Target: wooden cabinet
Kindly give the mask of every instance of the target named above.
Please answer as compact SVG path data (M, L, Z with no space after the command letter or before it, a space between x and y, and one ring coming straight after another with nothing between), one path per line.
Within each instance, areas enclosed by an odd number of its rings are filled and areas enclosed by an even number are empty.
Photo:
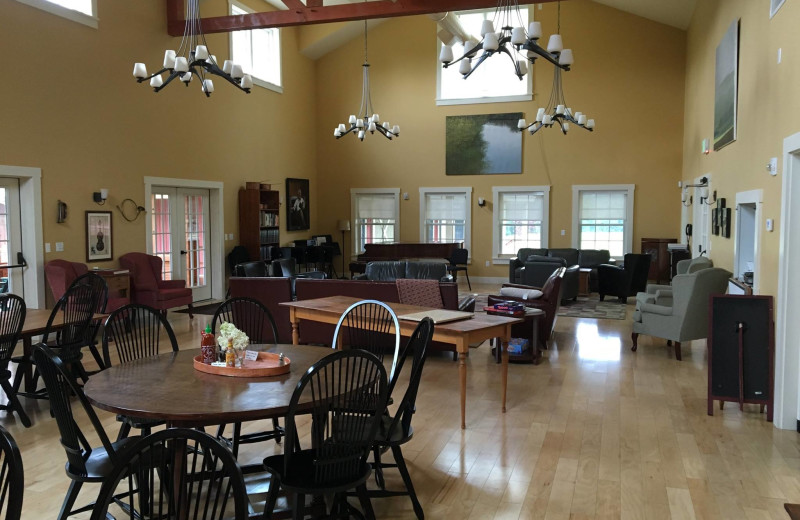
M239 189L239 243L247 249L251 259L270 259L270 252L272 247L278 247L280 242L279 223L279 191L264 189Z
M672 243L676 243L678 239L670 238L641 238L641 254L651 254L651 261L648 276L648 280L654 280L658 283L666 283L671 279L670 272L670 257L667 244Z

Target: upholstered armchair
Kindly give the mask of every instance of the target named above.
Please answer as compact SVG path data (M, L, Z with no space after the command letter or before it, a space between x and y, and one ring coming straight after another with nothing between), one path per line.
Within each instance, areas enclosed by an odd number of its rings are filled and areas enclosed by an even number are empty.
M601 302L606 295L618 296L620 303L626 303L628 296L635 296L638 292L646 291L647 279L651 258L650 254L625 254L623 266L609 265L598 265L598 291Z
M663 305L637 302L637 307L633 316L632 350L636 351L638 347L638 335L643 334L666 339L668 344L674 342L676 360L681 360L681 342L706 338L708 330L708 307L710 294L725 294L731 272L720 268L707 268L688 274L678 275L673 278L671 292L671 305Z
M236 265L233 270L233 276L242 277L266 277L270 276L271 267L269 262L261 260L249 262L243 262Z
M579 265L567 265L567 261L561 257L555 257L535 255L530 255L524 264L521 284L534 287L543 287L552 273L560 267L564 267L565 271L561 285L561 301L577 299L579 288Z
M60 259L56 259L46 263L44 267L47 281L52 293L54 301L58 301L77 278L87 273L89 268L84 264L77 262L72 262ZM111 312L129 303L129 297L116 295L118 296L109 296L106 305L104 309L98 309L98 312Z
M541 296L535 299L525 299L504 294L502 289L500 295L490 295L489 300L490 304L500 301L517 301L522 303L528 307L542 309L545 313L544 319L540 321L539 338L541 348L547 349L547 342L552 336L561 299L560 295L562 282L566 268L559 266L549 277L545 283L541 288ZM527 290L533 289L532 287L518 284L503 284L501 288L512 288Z
M636 297L637 303L655 303L661 305L672 306L671 285L655 284L647 284L645 292L637 293ZM682 260L677 263L676 270L676 275L689 274L708 268L713 267L713 260L702 256L691 259Z
M185 305L188 306L190 319L193 318L192 309L192 290L186 287L186 280L162 280L162 261L160 257L137 252L132 252L121 256L119 260L122 267L129 270L131 278L132 299L133 303L145 305L161 311L164 316L168 309Z

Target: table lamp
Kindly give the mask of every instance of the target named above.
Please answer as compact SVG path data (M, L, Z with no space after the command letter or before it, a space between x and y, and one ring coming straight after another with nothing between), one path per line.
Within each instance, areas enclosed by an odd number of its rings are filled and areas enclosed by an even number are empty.
M347 251L345 244L345 237L344 235L346 231L350 231L351 229L350 221L345 219L343 220L337 220L337 228L342 234L342 279L346 278L345 273L345 251Z

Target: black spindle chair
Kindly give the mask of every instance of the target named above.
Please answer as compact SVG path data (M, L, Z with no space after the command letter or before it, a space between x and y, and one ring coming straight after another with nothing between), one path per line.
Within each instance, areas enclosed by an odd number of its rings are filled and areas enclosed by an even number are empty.
M303 375L291 398L286 419L286 435L283 454L264 458L264 466L272 476L264 512L264 518L271 519L280 488L291 493L293 519L305 518L305 495L333 496L333 511L342 512L339 507L346 507L345 491L356 489L365 516L369 519L375 518L366 488L371 469L367 457L383 416L388 397L388 386L385 368L375 355L361 350L349 350L336 352L320 360ZM310 444L304 448L300 443L296 419L298 415L311 414Z
M178 344L173 329L160 311L144 305L136 304L129 304L118 309L111 313L105 321L102 342L104 363L107 368L112 366L110 343L114 344L119 362L124 364L138 359L159 355L161 341L166 341L173 352L178 352ZM150 434L152 427L165 423L157 419L137 418L132 416L118 415L116 419L122 423L117 440L127 437L130 432L131 428L141 429L144 436Z
M0 385L5 393L8 400L7 404L0 405L0 409L5 410L10 413L17 412L21 423L26 427L30 427L31 423L18 398L16 390L11 380L11 373L9 369L9 363L12 359L13 351L20 338L26 315L26 304L22 298L13 294L2 294L0 298L0 371Z
M454 278L454 282L457 282L458 272L463 271L467 279L469 289L471 292L471 283L469 279L467 266L468 262L468 249L459 248L454 250L449 260L449 264L446 269L451 272Z
M90 272L78 277L71 286L85 284L91 286L92 297L96 303L95 312L101 314L105 313L108 300L108 286L106 280L95 273ZM105 368L103 360L96 346L97 337L101 322L99 321L93 321L87 331L86 344L89 348L92 355L100 370Z
M94 509L94 503L72 510L83 483L101 483L105 481L116 464L119 451L138 437L130 437L111 443L96 414L84 394L58 355L44 344L39 344L34 349L33 358L49 395L51 412L55 418L60 434L60 443L64 448L67 456L66 471L71 483L58 516L58 520L65 520L68 516ZM101 442L101 446L94 448L90 446L75 417L71 399L72 394L77 397L77 402L84 411ZM117 494L117 498L124 498L128 493Z
M143 518L158 519L189 518L195 520L229 519L242 520L248 518L248 498L242 473L230 451L214 438L200 431L182 428L170 428L139 439L121 454L113 470L101 488L96 507L91 515L91 520L105 520L111 509L115 517L135 519ZM118 504L120 511L114 510L113 497L119 488L126 489L139 489L134 493L130 494L122 504Z
M355 303L346 309L340 318L335 328L332 347L342 349L356 349L365 350L374 354L383 362L386 351L394 349L389 378L394 379L400 347L400 328L398 318L392 309L385 303L375 300L364 300Z
M411 499L414 511L419 520L424 519L424 513L417 497L400 447L412 439L413 433L411 419L416 410L415 405L423 368L427 357L427 349L434 333L434 324L431 318L424 318L418 325L405 347L398 363L395 377L390 383L390 393L394 389L407 357L413 355L408 385L394 417L387 415L381 424L373 446L374 465L376 481L380 489L369 491L369 496L377 498L408 495ZM383 474L383 468L397 468L406 487L405 491L386 490ZM396 463L390 464L381 462L381 452L390 448Z
M78 377L84 382L88 381L88 375L81 362L82 357L81 348L91 342L97 329L92 324L93 318L98 308L102 307L107 296L107 286L97 284L97 278L105 285L101 277L92 273L88 273L74 282L56 304L48 319L42 341L56 352L70 374L76 381ZM48 399L46 389L36 391L36 386L40 373L38 369L34 372L32 392L18 392L26 364L30 364L31 360L20 355L11 359L19 364L15 378L14 387L18 395L33 398ZM106 287L105 295L101 287Z
M252 298L239 297L229 299L219 306L212 320L212 332L216 333L217 328L224 322L229 322L248 335L251 344L260 344L279 343L277 327L269 310L260 302ZM220 425L217 434L218 438L229 445L235 457L238 457L239 445L265 441L272 439L279 443L284 432L278 422L278 418L272 418L274 429L242 435L241 430L242 424L237 422L233 424L234 430L232 439L223 437L226 424ZM247 466L244 471L261 470L260 465L256 468Z
M20 520L24 489L24 478L23 463L20 452L14 439L6 429L0 426L0 514L6 520Z

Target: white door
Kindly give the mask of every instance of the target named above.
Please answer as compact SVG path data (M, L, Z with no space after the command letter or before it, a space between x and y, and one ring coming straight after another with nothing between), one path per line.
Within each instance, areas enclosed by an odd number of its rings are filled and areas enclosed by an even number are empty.
M209 207L209 190L165 187L154 187L152 191L152 233L150 245L151 253L162 258L162 275L165 280L174 279L183 279L193 292L193 301L211 299L211 274L210 235L208 231Z
M19 191L19 180L15 178L0 178L0 293L11 292L24 298L22 242Z

